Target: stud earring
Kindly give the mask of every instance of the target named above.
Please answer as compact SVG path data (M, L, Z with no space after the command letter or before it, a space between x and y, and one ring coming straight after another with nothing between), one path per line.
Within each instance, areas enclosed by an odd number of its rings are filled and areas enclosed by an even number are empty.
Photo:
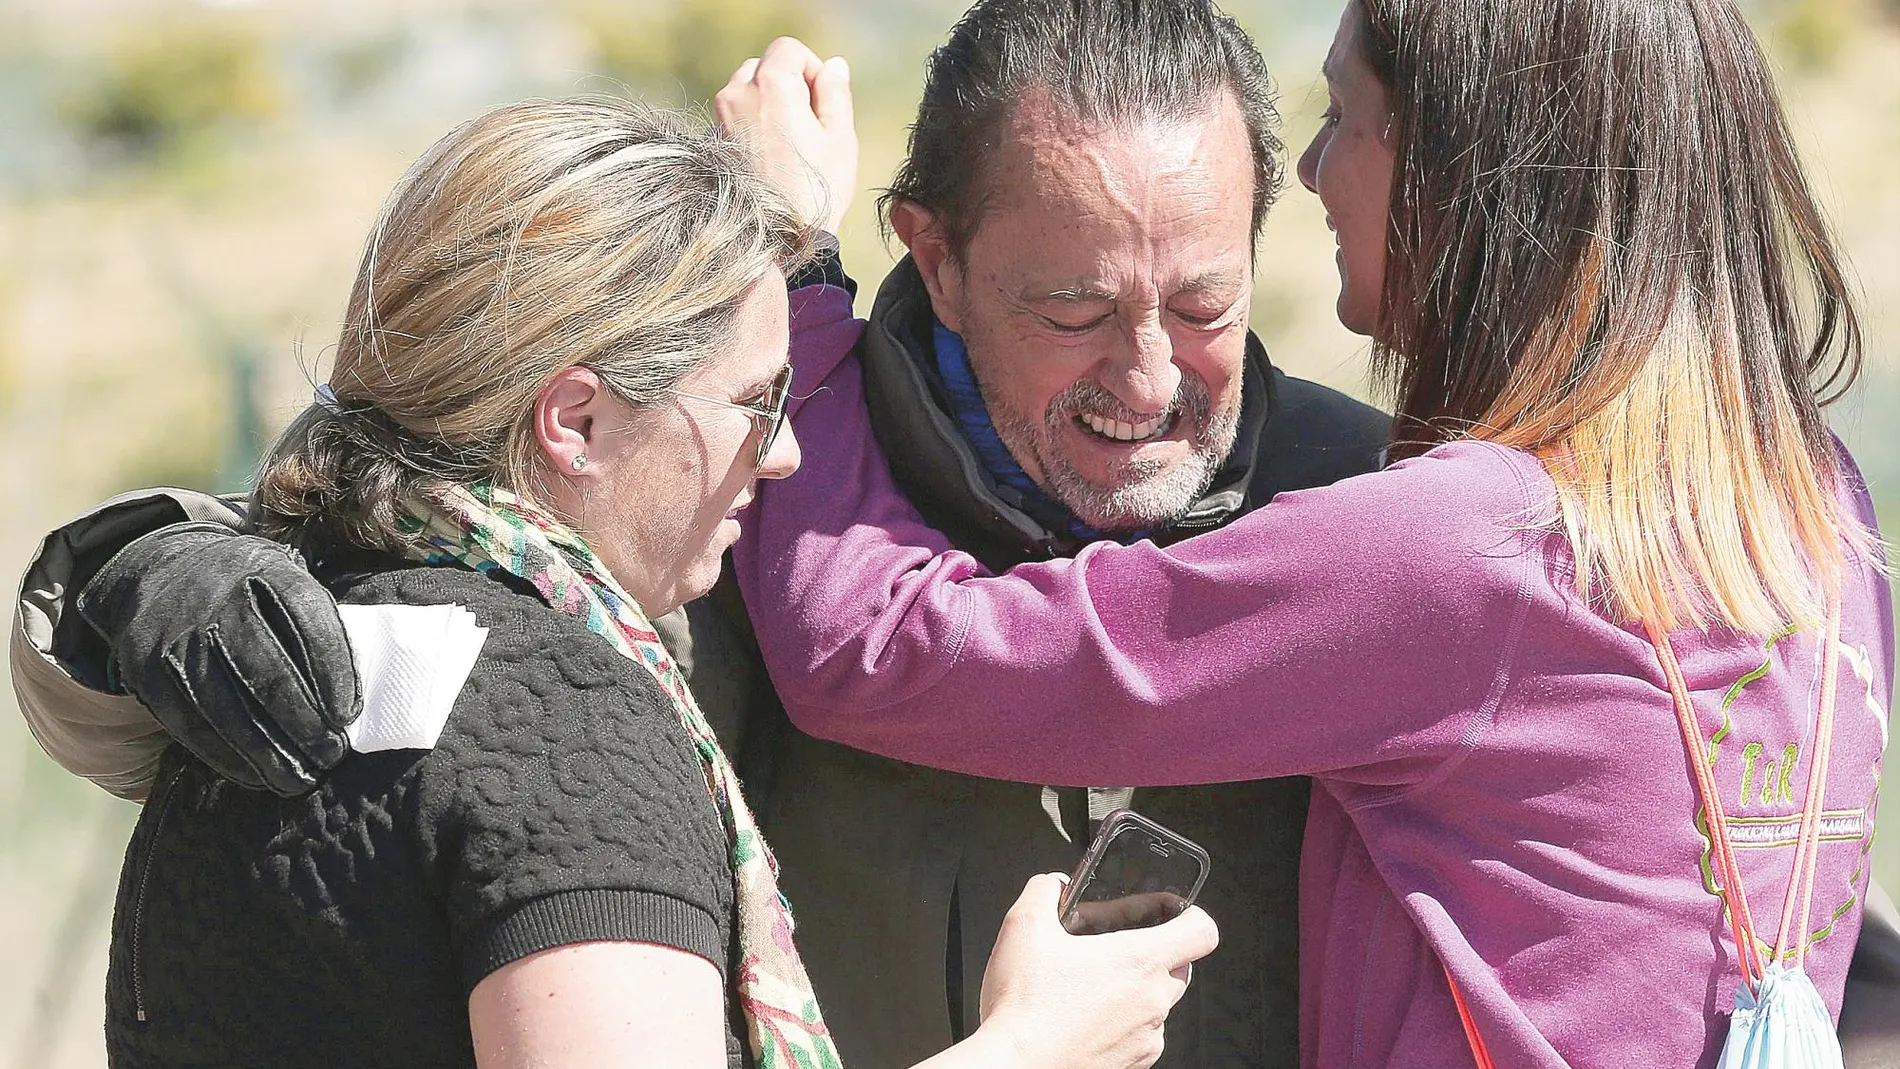
M571 460L571 468L577 472L585 470L589 463L588 457L584 454L578 454Z

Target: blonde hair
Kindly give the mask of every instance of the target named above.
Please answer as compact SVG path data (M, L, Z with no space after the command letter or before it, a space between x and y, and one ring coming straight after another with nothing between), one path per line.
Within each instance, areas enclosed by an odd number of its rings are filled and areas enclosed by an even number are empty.
M1733 0L1362 0L1365 54L1393 100L1396 154L1387 276L1375 354L1397 397L1393 455L1402 459L1459 436L1484 439L1538 454L1559 486L1558 519L1575 550L1577 587L1606 616L1669 627L1725 625L1755 635L1818 624L1851 556L1874 562L1879 542L1842 503L1843 469L1821 408L1852 385L1861 361L1862 336L1840 256L1803 174L1764 56Z
M538 456L530 419L538 393L562 370L584 364L631 405L651 404L695 367L728 351L738 310L749 288L775 271L791 271L810 254L814 235L761 179L743 147L714 129L678 114L608 96L505 105L467 123L437 142L398 182L374 227L349 300L329 384L335 402L311 405L284 433L263 466L257 493L260 531L290 542L323 541L392 549L401 545L396 508L404 497L431 484L491 482L533 499Z
M1573 549L1578 590L1617 617L1652 621L1662 627L1729 625L1747 634L1768 635L1790 625L1816 630L1823 622L1828 592L1842 581L1848 551L1865 562L1878 558L1876 538L1844 510L1838 496L1841 468L1832 452L1820 457L1811 455L1796 406L1786 391L1753 392L1732 314L1680 296L1661 335L1638 341L1625 366L1627 379L1574 385L1568 396L1552 381L1553 352L1534 353L1472 436L1540 454L1559 489L1560 519ZM1575 396L1579 385L1605 390L1609 396L1589 401Z

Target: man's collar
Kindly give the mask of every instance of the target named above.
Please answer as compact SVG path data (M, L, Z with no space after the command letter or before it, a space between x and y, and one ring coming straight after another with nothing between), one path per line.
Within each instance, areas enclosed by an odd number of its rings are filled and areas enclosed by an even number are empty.
M1075 535L1034 517L1019 495L1000 482L958 422L954 400L936 363L933 333L937 322L920 275L907 256L894 267L878 291L861 348L867 398L874 426L900 485L933 523L963 541L958 532L995 547L991 554L1024 557L1066 555L1081 547ZM1206 493L1167 530L1154 533L1163 540L1217 527L1238 514L1245 504L1263 429L1274 410L1273 369L1263 346L1249 333L1244 371L1242 413L1234 447Z
M1029 476L999 435L977 380L962 338L938 321L933 322L932 338L933 362L958 427L988 471L998 495L1047 528L1081 544L1112 537L1083 523L1069 508L1049 494ZM1138 540L1143 534L1111 536L1127 544Z

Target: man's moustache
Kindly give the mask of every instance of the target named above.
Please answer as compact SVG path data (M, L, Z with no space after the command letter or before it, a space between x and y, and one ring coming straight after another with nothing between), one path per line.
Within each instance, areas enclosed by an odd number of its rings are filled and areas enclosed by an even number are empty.
M1136 413L1110 391L1091 380L1081 380L1066 389L1052 400L1047 410L1047 420L1052 426L1080 416L1093 416L1105 420L1132 423L1143 423L1157 418L1155 413ZM1205 385L1197 379L1184 377L1161 416L1187 415L1204 426L1211 413L1211 396Z

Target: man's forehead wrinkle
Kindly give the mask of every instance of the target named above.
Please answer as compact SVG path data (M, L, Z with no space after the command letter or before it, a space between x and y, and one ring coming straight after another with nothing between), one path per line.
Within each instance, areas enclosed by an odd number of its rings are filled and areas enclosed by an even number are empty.
M1060 79L1041 85L1025 86L1018 95L1015 108L1027 106L1059 110L1079 124L1100 128L1125 128L1156 121L1201 119L1219 110L1223 100L1237 100L1233 87L1223 78L1204 71L1209 76L1180 79L1143 79L1145 84L1131 84L1113 76L1082 80ZM1114 57L1102 57L1113 63Z
M1148 109L1113 115L1086 114L1042 89L1025 92L1016 103L1002 128L1003 140L1026 144L1046 142L1081 150L1108 143L1160 146L1178 143L1185 138L1200 144L1210 139L1228 111L1240 116L1230 93L1211 94L1197 108L1166 111ZM1242 151L1250 154L1250 145L1242 144Z
M1024 124L1006 152L992 189L999 204L1023 210L1051 212L1143 230L1162 231L1206 209L1221 193L1208 168L1210 132L1206 125L1169 122L1132 130L1085 130L1067 126Z
M1020 110L1003 162L1017 164L1016 181L997 181L1031 203L1053 195L1089 208L1107 208L1130 218L1138 213L1137 196L1131 188L1146 177L1136 172L1145 169L1144 153L1120 151L1129 145L1125 134L1112 129L1088 126L1070 120L1054 106Z
M985 184L993 204L978 232L992 228L1002 259L985 258L1002 300L1019 307L1056 302L1130 302L1151 307L1188 291L1229 297L1245 286L1252 250L1251 148L1236 105L1215 108L1205 115L1102 125L1082 122L1070 108L1047 97L1024 99L997 145Z

